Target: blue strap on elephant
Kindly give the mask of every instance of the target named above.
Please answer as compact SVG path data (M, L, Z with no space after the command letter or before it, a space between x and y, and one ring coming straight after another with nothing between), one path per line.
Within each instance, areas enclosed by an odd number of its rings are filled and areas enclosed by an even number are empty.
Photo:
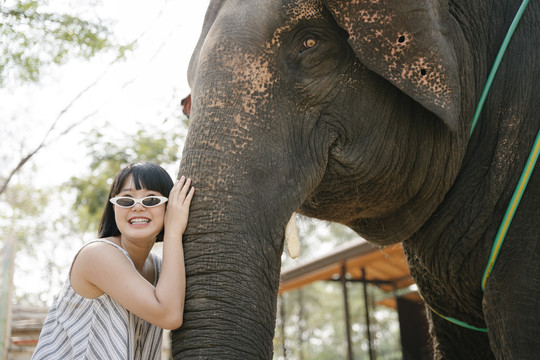
M481 282L482 291L484 291L486 283L493 268L516 210L532 173L540 153L540 129L539 129L534 143L528 159L505 214L496 236L488 262ZM530 0L524 0L517 13L510 27L497 56L488 78L474 115L471 127L470 136L472 136L486 98L500 63L510 40L518 24L525 9ZM442 315L437 312L428 305L428 306L435 314L457 325L473 330L478 331L487 332L487 328L480 328L472 326L462 321Z

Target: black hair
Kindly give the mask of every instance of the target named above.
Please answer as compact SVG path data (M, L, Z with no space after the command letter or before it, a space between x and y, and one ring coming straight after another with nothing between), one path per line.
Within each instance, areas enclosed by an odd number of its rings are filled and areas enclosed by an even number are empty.
M150 162L140 162L136 163L130 163L117 174L111 186L105 207L100 223L98 233L99 238L103 238L113 236L119 236L120 232L116 224L113 204L109 200L120 193L123 185L128 177L132 175L135 188L138 190L143 188L161 193L163 196L168 197L173 186L173 181L167 171L160 166ZM156 242L163 241L163 237L164 229L157 235Z

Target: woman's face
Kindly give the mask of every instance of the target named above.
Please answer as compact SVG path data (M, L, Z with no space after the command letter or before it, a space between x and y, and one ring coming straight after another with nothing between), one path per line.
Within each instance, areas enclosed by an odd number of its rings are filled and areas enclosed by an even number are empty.
M145 207L140 203L136 203L132 208L123 208L114 204L115 220L118 228L121 234L122 238L133 240L148 240L152 245L156 237L161 231L164 225L165 203L154 207ZM149 196L164 196L160 192L142 188L137 190L133 181L132 175L129 175L122 187L120 192L114 196L124 196L139 199Z

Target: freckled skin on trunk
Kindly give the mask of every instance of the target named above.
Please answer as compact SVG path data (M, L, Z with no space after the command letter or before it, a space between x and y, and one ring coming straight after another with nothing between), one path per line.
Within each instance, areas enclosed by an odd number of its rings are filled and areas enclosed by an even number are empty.
M435 359L536 359L540 353L540 329L533 320L540 315L540 266L535 265L540 254L540 193L540 170L535 168L484 293L479 284L499 226L540 125L540 82L532 81L540 72L538 47L532 46L540 31L535 20L540 17L540 5L531 2L510 43L472 138L468 139L472 116L494 58L521 1L441 0L366 1L280 0L258 1L212 0L188 72L192 92L189 104L190 127L179 172L192 178L197 191L191 205L190 221L184 239L187 285L184 326L173 334L174 359L271 359L277 295L285 226L293 212L345 224L377 246L402 242L415 280L425 300L438 312L488 330L487 334L464 329L430 313Z

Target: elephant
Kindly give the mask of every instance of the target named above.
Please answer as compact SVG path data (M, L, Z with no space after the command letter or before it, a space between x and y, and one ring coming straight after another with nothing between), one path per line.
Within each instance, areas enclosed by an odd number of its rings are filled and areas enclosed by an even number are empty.
M540 128L540 55L538 47L540 3L534 0L526 7L502 58L473 132L474 113L503 40L522 3L518 0L210 0L199 39L187 70L191 92L184 102L190 122L178 173L191 177L197 192L191 205L190 221L184 236L187 283L184 323L171 337L174 359L271 359L285 227L293 213L344 224L378 247L401 243L418 289L427 305L435 359L539 359L540 352L540 169L535 166L483 290L481 284L494 240ZM458 320L476 329L460 326L441 316Z

